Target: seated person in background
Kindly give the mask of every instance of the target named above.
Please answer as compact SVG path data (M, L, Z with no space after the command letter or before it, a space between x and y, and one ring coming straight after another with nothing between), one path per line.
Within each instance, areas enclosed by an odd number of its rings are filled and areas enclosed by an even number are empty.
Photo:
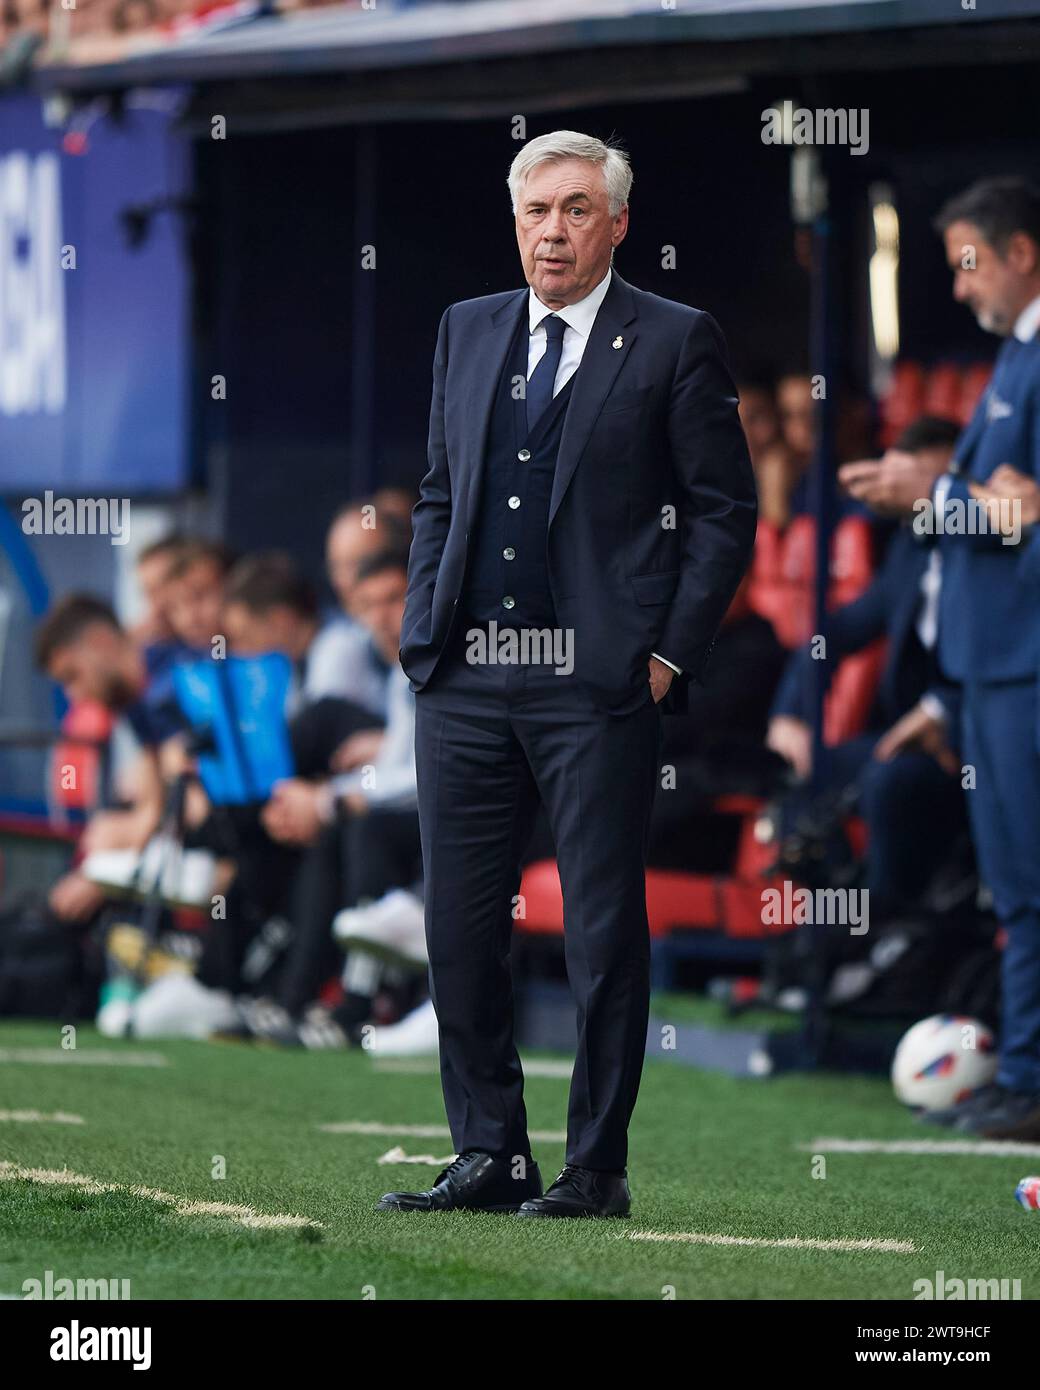
M267 551L248 555L238 560L228 573L224 594L223 627L233 651L247 655L278 652L286 656L294 666L294 677L291 704L297 707L301 701L308 655L319 629L317 596L286 551Z
M814 443L814 419L815 403L812 392L812 380L807 374L790 373L781 377L777 384L775 398L779 421L779 432L770 442L762 440L752 456L759 496L760 520L771 524L782 530L799 511L805 510L806 477L812 458Z
M769 442L764 438L769 416L763 410L761 391L754 388L747 413L760 436L760 443L751 453L759 496L759 520L782 532L796 516L812 512L811 469L815 445L815 410L814 378L806 373L792 372L781 377L777 383L776 398L780 429L779 435ZM841 394L836 427L836 450L839 459L859 458L870 439L868 404L862 395L847 387ZM844 498L843 512L859 511Z
M184 541L177 534L169 534L145 547L138 553L135 563L135 575L143 601L143 612L138 621L129 628L130 635L143 647L158 643L171 644L175 641L168 614L169 580L170 569Z
M276 1000L290 1017L298 1017L342 962L332 936L332 921L337 911L364 898L376 898L395 886L412 886L418 871L419 847L414 756L414 698L398 658L407 582L407 553L402 549L369 556L359 568L353 606L391 672L387 728L377 743L361 732L348 739L332 758L333 775L313 780L297 777L278 784L261 816L267 832L277 843L308 848L291 917L295 935Z
M159 764L159 745L177 734L180 724L175 711L168 706L161 681L154 681L147 648L143 653L135 640L123 630L108 603L88 594L69 594L44 618L35 635L35 659L38 667L60 686L69 702L95 700L122 717L124 739L114 738L114 783L125 794L128 770L134 782L129 807L96 811L83 831L82 850L142 849L160 823L163 795ZM55 883L48 898L53 912L66 921L85 921L101 907L104 893L75 869ZM136 750L126 750L126 735Z
M689 691L689 717L663 720L662 775L652 810L648 863L653 867L705 872L722 871L731 860L737 823L733 818L716 816L712 808L716 797L729 793L771 795L784 773L784 763L764 746L771 704L788 655L777 640L770 623L751 610L746 600L749 581L746 576L724 618L703 683Z
M738 412L748 445L748 449L754 467L780 440L779 414L773 385L764 377L748 376L741 378L738 384Z
M407 549L410 539L410 525L402 519L393 497L380 501L381 493L369 501L349 504L334 516L326 539L326 565L328 578L338 603L338 613L321 628L310 652L305 690L308 701L333 696L348 698L383 718L385 714L389 668L353 608L359 566L367 557L389 549ZM345 673L349 673L349 686L344 690Z
M277 786L263 817L271 837L297 843L311 843L322 825L333 820L336 808L363 813L370 805L391 804L401 796L409 803L414 797L414 753L405 747L404 729L400 721L402 714L411 712L413 701L402 699L402 688L408 690L399 663L400 626L406 588L407 556L404 550L391 550L371 556L360 565L354 598L354 610L389 670L391 695L387 699L398 717L393 730L388 724L386 734L371 738L366 734L353 735L333 753L329 770L340 774L334 781L329 778L312 781L291 778Z
M225 580L232 558L222 543L201 539L183 541L172 556L166 580L166 614L174 639L196 655L212 655L214 636L221 635Z
M815 548L814 475L810 469L814 444L814 379L802 374L789 374L781 379L779 391L782 435L768 441L769 416L759 388L753 388L748 413L753 423L757 421L758 444L752 453L760 506L748 597L750 608L769 621L779 642L790 651L810 636L815 587L816 552ZM837 499L836 523L829 550L829 588L840 586L839 600L844 602L860 591L870 576L870 522L847 496ZM840 450L848 450L861 431L862 402L850 391L845 391L837 423Z
M184 588L180 579L173 579L186 549L189 553L196 542L171 534L148 547L138 556L135 570L145 609L145 618L129 630L131 636L141 645L150 674L150 696L154 703L162 703L173 709L177 706L172 670L179 661L197 658L198 650L176 634L170 618L172 596ZM176 760L176 749L170 745L164 756Z
M936 717L944 723L955 704L958 692L940 679L935 658L938 591L937 550L918 538L907 523L899 530L873 583L859 598L829 615L826 656L833 671L842 657L888 638L885 663L867 732L828 751L828 785L836 790L855 784L869 831L868 882L873 912L883 917L909 904L924 890L965 819L958 761L932 723ZM812 772L813 649L810 644L791 656L773 707L766 743L805 781ZM926 497L935 479L946 469L960 428L953 422L924 416L909 427L881 462L916 476ZM866 465L854 464L842 476L861 481Z
M231 554L222 543L203 539L185 539L171 553L164 586L166 619L172 632L171 641L154 644L145 654L152 661L155 697L171 708L177 708L173 671L177 663L214 655L214 639L223 636L223 607L226 576L231 564ZM171 780L188 769L192 761L185 750L181 738L167 740L161 750L160 771L164 780ZM205 804L199 787L193 787L188 795L196 808Z
M320 638L317 597L288 554L275 551L246 556L231 567L225 591L224 627L233 652L246 655L277 651L293 662L294 674L286 710L297 769L307 777L329 772L332 756L353 734L368 730L371 735L364 747L374 754L381 738L382 718L371 709L374 687L371 636L338 650L342 668L325 672L322 695L316 696L308 679L313 653ZM380 657L380 667L389 674L389 669Z
M388 486L379 489L373 494L372 501L375 518L385 520L392 518L401 523L401 534L395 537L388 532L384 536L384 545L398 544L403 540L406 545L411 541L411 515L418 500L418 494L414 489L401 486Z

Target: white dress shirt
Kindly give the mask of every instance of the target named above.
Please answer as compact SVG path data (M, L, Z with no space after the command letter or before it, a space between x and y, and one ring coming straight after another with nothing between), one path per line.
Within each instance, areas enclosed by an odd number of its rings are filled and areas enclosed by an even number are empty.
M595 319L609 287L611 272L609 268L603 278L584 299L556 310L549 308L538 297L533 288L529 288L529 344L527 377L528 381L546 350L547 338L544 319L554 314L566 323L562 351L553 387L553 397L558 393L574 373L579 365Z
M930 552L927 566L921 578L920 585L921 603L915 626L918 637L924 649L931 651L936 645L938 634L939 603L941 590L941 553L936 545Z
M378 658L369 632L344 615L337 615L320 630L307 653L305 673L300 694L303 705L328 697L334 697L352 701L382 718L387 714L389 668Z
M1013 327L1013 333L1016 339L1023 342L1030 342L1040 330L1040 296L1038 296L1022 310Z
M388 679L386 728L382 743L368 770L361 768L334 777L331 781L332 794L337 800L352 792L359 792L372 808L410 810L417 805L417 788L415 762L415 698L410 689L409 678L398 664L392 668Z
M544 324L544 319L553 314L565 322L562 351L553 386L553 397L561 390L579 366L594 322L609 286L612 271L609 267L607 272L598 284L581 300L554 310L545 305L538 297L533 288L529 288L529 342L527 380L529 380L547 348L547 334ZM655 652L651 654L679 675L682 669Z

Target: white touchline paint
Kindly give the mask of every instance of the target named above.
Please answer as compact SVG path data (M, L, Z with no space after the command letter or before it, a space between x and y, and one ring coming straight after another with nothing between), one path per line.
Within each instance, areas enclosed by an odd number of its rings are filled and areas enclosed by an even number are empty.
M0 1063L17 1063L51 1065L95 1065L141 1067L165 1067L171 1064L163 1054L135 1051L120 1051L92 1048L63 1049L59 1047L0 1049Z
M349 1121L322 1124L316 1127L325 1133L383 1136L401 1136L413 1138L451 1138L448 1125L438 1124L399 1124L369 1121ZM535 1142L556 1143L566 1143L566 1131L536 1131L529 1132L529 1138Z
M886 1141L833 1138L817 1138L810 1143L797 1146L803 1151L813 1153L862 1153L970 1156L1040 1156L1040 1144L1029 1144L1008 1140L906 1140Z
M440 1071L439 1063L435 1059L427 1061L419 1059L384 1059L374 1056L372 1062L373 1070L380 1072L413 1075L438 1075ZM522 1068L526 1078L541 1078L570 1080L573 1070L573 1060L534 1060L521 1058Z
M160 1190L137 1185L103 1181L65 1169L57 1170L23 1167L12 1162L0 1161L0 1181L23 1180L39 1184L73 1186L93 1195L119 1191L173 1207L181 1215L214 1215L228 1218L250 1228L279 1228L322 1227L322 1222L292 1214L264 1214L249 1206L222 1202L212 1202L180 1197Z
M85 1122L82 1117L58 1111L51 1114L47 1114L33 1110L0 1110L0 1123L51 1123L75 1125L83 1125Z
M434 1075L439 1074L439 1065L435 1062L426 1062L419 1060L391 1060L374 1058L372 1064L373 1071L380 1073L414 1075Z
M408 1155L401 1146L395 1146L379 1157L377 1161L378 1165L392 1165L419 1164L427 1166L442 1168L453 1162L456 1157L456 1153L440 1158L426 1154Z
M690 1233L626 1232L628 1239L656 1242L680 1242L713 1246L735 1246L786 1249L809 1249L831 1251L862 1251L892 1253L916 1253L917 1248L912 1242L883 1238L868 1238L864 1239L838 1238L829 1239L792 1237L784 1238L761 1238L732 1236L722 1234Z
M525 1077L557 1079L570 1081L574 1067L574 1060L570 1059L558 1061L550 1060L534 1060L521 1058L522 1067Z
M435 1124L421 1125L397 1124L376 1122L352 1121L322 1124L318 1126L319 1130L330 1133L383 1136L398 1135L417 1138L434 1138L451 1137L448 1126Z

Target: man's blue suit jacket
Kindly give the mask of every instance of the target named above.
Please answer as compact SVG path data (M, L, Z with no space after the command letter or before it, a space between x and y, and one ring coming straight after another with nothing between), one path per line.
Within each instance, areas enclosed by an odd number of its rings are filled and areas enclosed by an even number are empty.
M953 681L996 683L1036 679L1040 662L1040 527L1024 528L1019 544L1005 545L997 534L943 534L940 539L943 566L939 634L939 661L944 672ZM940 479L950 501L969 506L971 481L985 482L1002 463L1040 481L1040 335L1027 343L1008 338L998 356L993 376L955 450L954 478Z
M665 712L684 713L689 681L700 679L718 628L750 560L756 528L756 491L721 332L711 315L630 286L614 269L573 385L555 469L547 539L548 570L558 625L573 632L574 673L601 707L621 715L646 702L648 657L655 651L682 668L661 706ZM479 506L483 457L495 392L517 319L529 313L526 288L455 303L441 317L435 354L426 475L413 514L413 538L400 658L414 692L423 689L441 657L462 595Z

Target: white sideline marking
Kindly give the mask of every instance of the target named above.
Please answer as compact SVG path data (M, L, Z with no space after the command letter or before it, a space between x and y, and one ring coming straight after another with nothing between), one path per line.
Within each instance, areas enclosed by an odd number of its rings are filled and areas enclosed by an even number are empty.
M150 1067L164 1067L169 1065L168 1059L161 1054L136 1051L119 1051L93 1048L73 1049L63 1049L59 1047L0 1049L0 1063L6 1062L53 1065L72 1064Z
M443 1168L453 1162L457 1155L453 1153L441 1159L429 1154L407 1155L402 1146L395 1146L378 1158L377 1162L379 1166L388 1165L419 1164L434 1167Z
M797 1147L807 1152L910 1154L914 1155L995 1156L1040 1156L1040 1144L1028 1144L1010 1140L910 1140L882 1141L833 1138L821 1138Z
M375 1072L414 1075L433 1075L439 1073L439 1065L434 1062L427 1062L419 1060L399 1060L379 1059L376 1055L373 1059L372 1068Z
M317 1129L327 1133L384 1136L402 1136L414 1138L450 1138L450 1128L445 1124L398 1124L378 1122L351 1121L320 1124ZM533 1141L551 1143L566 1143L566 1131L531 1131L528 1137Z
M862 1251L913 1254L918 1250L913 1242L882 1238L853 1239L847 1238L822 1239L793 1237L772 1239L701 1233L663 1233L646 1231L625 1233L633 1240L664 1242L682 1242L715 1246L736 1246L787 1249L810 1249L830 1251Z
M425 1061L418 1059L380 1059L376 1053L373 1057L373 1070L389 1073L416 1075L435 1075L440 1073L439 1063L435 1060ZM570 1080L573 1069L573 1061L535 1060L520 1059L525 1077L530 1077Z
M86 1122L79 1116L59 1111L48 1115L35 1110L0 1110L0 1123L51 1123L77 1125L82 1125Z
M571 1079L574 1067L574 1059L561 1061L543 1060L527 1060L521 1059L522 1067L525 1077L534 1077L567 1080Z
M24 1180L39 1184L77 1187L93 1195L120 1191L173 1207L181 1215L213 1215L226 1217L250 1228L321 1227L323 1223L299 1215L262 1213L249 1206L184 1198L157 1189L115 1182L106 1182L65 1169L57 1170L23 1167L12 1162L0 1161L0 1181Z

